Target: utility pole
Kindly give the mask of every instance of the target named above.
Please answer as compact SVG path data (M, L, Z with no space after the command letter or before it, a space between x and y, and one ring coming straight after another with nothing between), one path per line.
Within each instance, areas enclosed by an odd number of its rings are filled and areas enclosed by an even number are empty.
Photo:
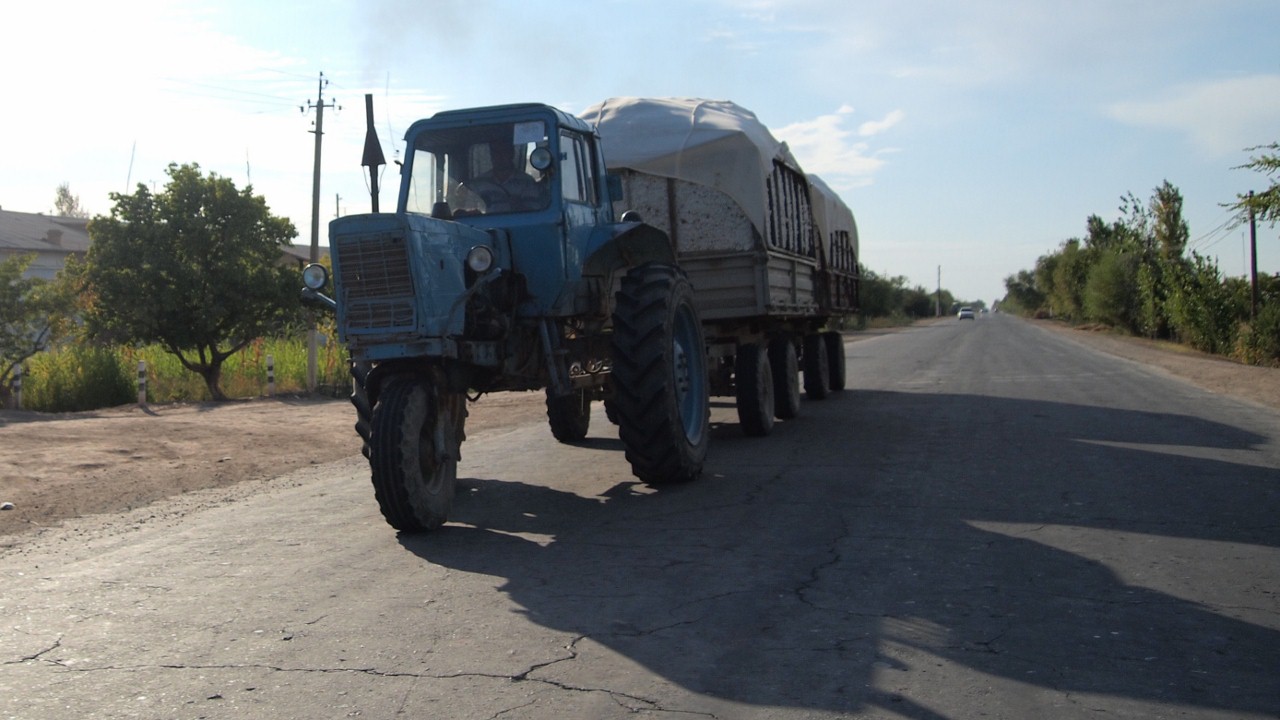
M1259 300L1258 293L1256 250L1256 218L1253 203L1254 192L1250 190L1248 194L1249 206L1250 240L1251 258L1250 268L1251 280L1251 324L1256 324Z
M310 249L310 262L315 263L319 261L319 214L321 163L321 152L323 132L323 112L326 106L323 97L323 91L328 82L321 71L319 75L317 100L314 104L309 100L300 110L305 113L309 109L314 108L316 112L315 130L309 131L315 134ZM307 391L314 392L317 386L317 333L313 322L308 331L307 378ZM332 101L326 107L336 107Z
M935 298L935 317L941 317L941 288L940 283L941 271L941 267L939 264L937 271L937 282Z

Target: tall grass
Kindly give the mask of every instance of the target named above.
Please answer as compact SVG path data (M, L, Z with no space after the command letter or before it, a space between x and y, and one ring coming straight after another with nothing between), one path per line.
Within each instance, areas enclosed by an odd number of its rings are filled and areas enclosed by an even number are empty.
M202 377L182 366L177 358L156 345L101 348L82 345L67 345L36 355L28 361L23 376L23 408L47 412L87 410L136 402L138 362L145 362L147 402L162 403L210 400L210 395ZM245 398L268 395L268 356L274 360L275 394L292 394L306 392L307 341L303 335L298 337L258 339L228 359L222 366L221 389L230 398ZM350 390L345 349L321 336L317 354L317 380L319 392L337 397L345 396Z

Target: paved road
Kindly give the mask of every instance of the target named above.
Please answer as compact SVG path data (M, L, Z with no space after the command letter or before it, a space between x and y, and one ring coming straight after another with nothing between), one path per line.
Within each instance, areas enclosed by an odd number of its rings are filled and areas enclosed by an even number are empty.
M731 408L720 405L707 477L689 486L656 492L633 483L602 412L585 447L556 446L544 426L473 437L465 446L457 523L434 537L399 537L380 520L359 457L282 478L255 492L201 494L113 519L81 521L0 558L0 718L838 718L1277 718L1280 704L1280 413L1207 394L1009 317L922 326L849 344L851 391L813 403L763 441L741 437Z

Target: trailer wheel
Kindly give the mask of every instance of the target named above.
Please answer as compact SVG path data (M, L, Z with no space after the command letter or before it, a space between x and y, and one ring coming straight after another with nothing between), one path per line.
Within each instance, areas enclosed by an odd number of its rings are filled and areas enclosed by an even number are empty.
M761 344L749 343L737 347L735 366L735 387L737 410L740 423L745 434L754 437L768 436L774 424L775 402L774 375L767 350Z
M692 288L682 271L670 265L648 263L630 270L620 283L613 319L612 357L613 403L619 423L619 433L634 474L645 483L656 484L692 481L701 473L709 441L709 393L705 344L701 324L693 304Z
M775 338L769 342L769 358L772 369L774 392L774 415L781 419L790 419L798 416L800 404L800 388L799 365L795 345L787 338Z
M830 392L829 354L824 340L821 334L814 334L804 335L803 359L804 363L804 385L806 396L813 400L821 400L826 398Z
M547 413L552 434L559 442L568 444L582 441L587 435L590 423L591 399L587 390L576 390L567 396L553 397L552 390L548 387L546 401Z
M465 414L465 396L460 394L440 395L432 384L422 377L405 375L391 378L381 392L372 413L370 443L371 453L370 462L375 495L385 519L393 527L406 533L435 530L447 520L455 492L458 446L462 438L462 425Z
M843 336L838 331L829 331L822 334L828 358L828 367L829 389L834 392L843 391L846 387L846 361L843 340Z
M352 362L349 367L353 380L350 400L357 412L357 419L354 428L362 440L361 452L367 460L370 456L369 438L370 434L370 425L372 412L367 391L367 379L372 367L369 363L359 362Z

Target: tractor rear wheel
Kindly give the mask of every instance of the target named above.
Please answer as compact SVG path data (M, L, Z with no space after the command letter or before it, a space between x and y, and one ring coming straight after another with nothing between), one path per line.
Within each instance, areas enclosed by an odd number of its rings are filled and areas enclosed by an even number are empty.
M672 265L649 263L631 269L622 280L613 315L612 361L613 405L619 424L619 433L634 474L645 483L656 484L691 481L701 473L709 441L709 386L705 344L702 327L693 303L693 291L684 273Z

